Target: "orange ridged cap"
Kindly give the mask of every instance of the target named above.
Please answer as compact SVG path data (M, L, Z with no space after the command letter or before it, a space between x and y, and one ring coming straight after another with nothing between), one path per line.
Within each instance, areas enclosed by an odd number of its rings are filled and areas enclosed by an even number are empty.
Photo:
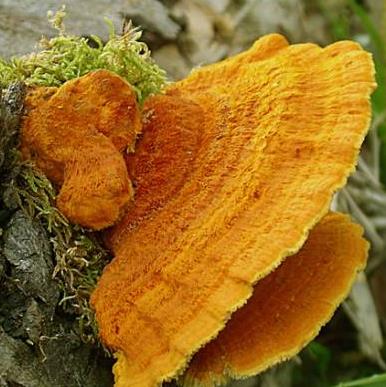
M106 268L92 297L102 340L117 353L118 361L114 368L117 386L155 386L182 373L193 355L222 331L234 312L246 303L252 294L254 285L273 271L288 257L299 251L311 230L326 215L333 193L343 186L355 165L359 150L369 125L371 111L369 97L375 85L373 65L370 55L354 42L339 42L323 49L313 44L289 45L281 35L269 35L256 42L250 50L226 61L196 70L186 79L168 87L165 94L149 98L144 107L143 133L134 155L127 159L130 174L137 187L135 200L124 219L107 235L116 257ZM359 267L352 262L363 261L363 250L350 263L351 276L331 299L335 308ZM330 314L313 319L313 327L304 331L304 343L309 339ZM352 239L358 245L364 244L356 230L357 238ZM282 356L278 352L273 363Z

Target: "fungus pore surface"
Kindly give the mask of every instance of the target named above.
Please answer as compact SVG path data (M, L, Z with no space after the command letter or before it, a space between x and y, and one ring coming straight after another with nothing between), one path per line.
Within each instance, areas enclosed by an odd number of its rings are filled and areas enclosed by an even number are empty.
M357 272L365 266L368 244L362 237L363 230L359 225L351 223L348 216L336 213L332 213L324 217L312 230L302 249L296 254L286 259L280 267L255 285L253 295L245 306L236 311L222 332L194 356L185 375L180 380L185 387L200 386L213 387L226 382L229 377L241 378L256 374L279 362L287 359L299 352L304 346L316 336L321 326L329 320L337 306L346 297Z
M194 353L219 334L233 313L248 301L257 282L256 298L249 300L267 312L267 322L260 325L262 330L273 320L273 329L281 324L261 299L261 289L270 289L284 273L290 275L277 290L277 297L286 297L282 289L291 287L299 304L292 313L309 313L304 324L294 333L294 343L282 335L271 343L262 331L262 338L273 350L258 354L253 327L251 340L234 344L234 335L240 333L237 314L223 335L230 356L218 367L219 374L243 375L259 371L294 353L313 337L346 293L357 269L363 265L365 246L358 229L339 215L331 215L317 227L308 245L274 276L260 281L301 248L311 230L327 213L333 193L344 185L349 174L353 169L370 120L369 96L375 86L373 65L370 55L354 42L339 42L324 48L311 44L289 45L281 35L269 35L257 41L250 50L222 62L196 70L186 79L169 86L164 95L147 98L143 114L143 136L138 142L135 154L127 158L128 169L137 186L135 198L124 218L105 235L116 256L105 269L92 298L102 340L119 354L115 368L116 386L155 386L182 373ZM195 359L189 374L205 380L206 365ZM277 305L279 316L289 313L289 329L294 329L295 318L279 298ZM252 348L257 358L251 361L238 345ZM316 297L305 300L296 293L306 291ZM300 270L302 261L307 268L297 277L291 270ZM326 278L319 276L311 262L321 268ZM352 254L345 262L344 250ZM331 237L336 232L341 236L340 240Z

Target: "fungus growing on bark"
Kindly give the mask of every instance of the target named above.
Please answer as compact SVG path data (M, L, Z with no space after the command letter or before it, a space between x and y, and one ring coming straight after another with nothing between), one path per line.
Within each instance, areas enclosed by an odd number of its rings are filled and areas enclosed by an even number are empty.
M31 89L26 97L26 116L22 128L22 150L24 157L34 160L36 164L53 182L61 187L57 200L58 208L74 223L94 229L100 229L112 225L122 214L132 197L132 190L122 154L128 147L132 150L136 136L140 130L140 114L133 88L119 76L106 70L98 70L76 79L69 81L59 88L54 87Z
M192 357L196 354L182 381L202 383L209 386L229 376L243 376L258 372L294 354L312 339L347 293L357 271L363 267L368 249L359 229L340 214L327 215L333 193L343 186L353 168L370 120L369 96L374 87L373 66L370 56L353 42L339 42L323 49L313 44L289 45L281 35L269 35L256 42L250 50L225 61L196 70L188 78L167 87L164 94L150 97L145 102L142 114L143 132L134 153L126 157L129 175L136 184L135 200L131 202L123 219L105 234L116 257L106 268L92 297L103 342L117 353L117 362L114 368L116 386L154 386L181 375ZM37 147L31 124L38 107L27 116L24 133L29 142L24 146L45 172L60 184L64 177L62 155L42 140ZM72 205L72 219L78 222L80 213L83 222L100 228L111 224L118 216L110 217L108 222L94 222L93 216L110 191L106 185L92 197L97 184L90 189L90 197L80 198L90 206L90 213ZM60 89L42 106L40 114L44 121L36 120L50 135L48 121L54 123L62 105L53 102ZM79 157L83 177L71 182L73 191L88 186L88 173L99 173L88 150L87 161ZM100 129L95 135L102 137L109 155L122 156ZM120 164L113 158L99 164L108 182L110 167ZM84 141L86 150L89 138L80 133L76 140L63 147L68 151ZM58 198L64 210L73 199L68 195L61 201L66 181ZM270 333L286 325L288 330L270 341ZM86 130L90 116L86 114L78 130ZM244 340L241 332L250 332L251 340ZM314 296L304 300L303 289ZM46 113L54 103L55 115ZM267 314L257 317L255 307ZM259 340L265 341L265 348L258 347ZM266 291L272 291L270 298L264 299ZM308 314L300 322L299 314ZM286 302L293 303L294 308L288 308ZM67 101L73 110L70 96ZM256 317L256 325L250 321Z

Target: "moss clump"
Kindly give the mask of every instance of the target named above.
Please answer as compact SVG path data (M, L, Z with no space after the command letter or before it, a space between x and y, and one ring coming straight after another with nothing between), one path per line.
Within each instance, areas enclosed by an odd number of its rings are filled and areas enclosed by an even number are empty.
M0 85L7 86L14 81L24 81L27 85L50 86L58 86L71 79L79 77L91 71L99 69L107 69L121 76L129 82L136 90L139 102L142 103L149 95L159 93L165 83L165 72L156 65L150 56L150 52L145 43L140 42L141 32L132 27L130 23L125 26L122 35L117 35L110 22L110 39L104 44L99 37L93 36L89 39L82 37L69 35L65 31L63 23L64 13L62 9L50 21L59 32L58 36L51 39L43 38L40 43L41 51L24 56L8 60L0 59Z

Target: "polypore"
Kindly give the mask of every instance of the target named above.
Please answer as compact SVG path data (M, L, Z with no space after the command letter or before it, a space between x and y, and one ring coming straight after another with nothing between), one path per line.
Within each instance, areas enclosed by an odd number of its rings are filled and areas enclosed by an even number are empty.
M103 342L114 350L118 359L114 369L117 386L153 386L182 375L181 382L211 386L232 377L242 377L260 372L272 365L295 354L315 336L347 294L357 271L364 267L368 248L360 227L341 214L328 214L331 197L342 186L353 169L370 120L369 97L375 85L371 56L354 42L338 42L323 49L313 44L289 45L281 35L269 35L257 41L251 49L225 61L196 70L185 80L169 85L164 93L147 99L142 110L142 133L132 154L125 156L128 175L121 150L132 142L139 130L136 115L126 116L119 110L112 115L119 121L108 130L92 121L106 105L98 103L92 114L80 108L70 94L61 100L66 84L44 103L27 116L23 131L23 143L40 167L59 184L64 182L58 203L70 219L97 229L111 225L126 208L125 216L104 234L116 257L105 269L92 298ZM61 107L72 116L78 107L82 117L70 139L66 132L71 126L52 125L60 115ZM101 78L98 82L119 82L113 74L97 72L76 82ZM40 133L67 139L59 141L68 151L64 156ZM130 86L121 87L117 93L124 103L130 101ZM129 175L136 185L134 201L130 202ZM64 195L69 179L76 194ZM88 104L98 97L91 93L84 96ZM116 144L110 135L117 129L120 135ZM105 97L103 101L116 100L115 91ZM91 208L85 212L77 200ZM129 112L138 112L131 101ZM95 138L100 146L88 146Z

